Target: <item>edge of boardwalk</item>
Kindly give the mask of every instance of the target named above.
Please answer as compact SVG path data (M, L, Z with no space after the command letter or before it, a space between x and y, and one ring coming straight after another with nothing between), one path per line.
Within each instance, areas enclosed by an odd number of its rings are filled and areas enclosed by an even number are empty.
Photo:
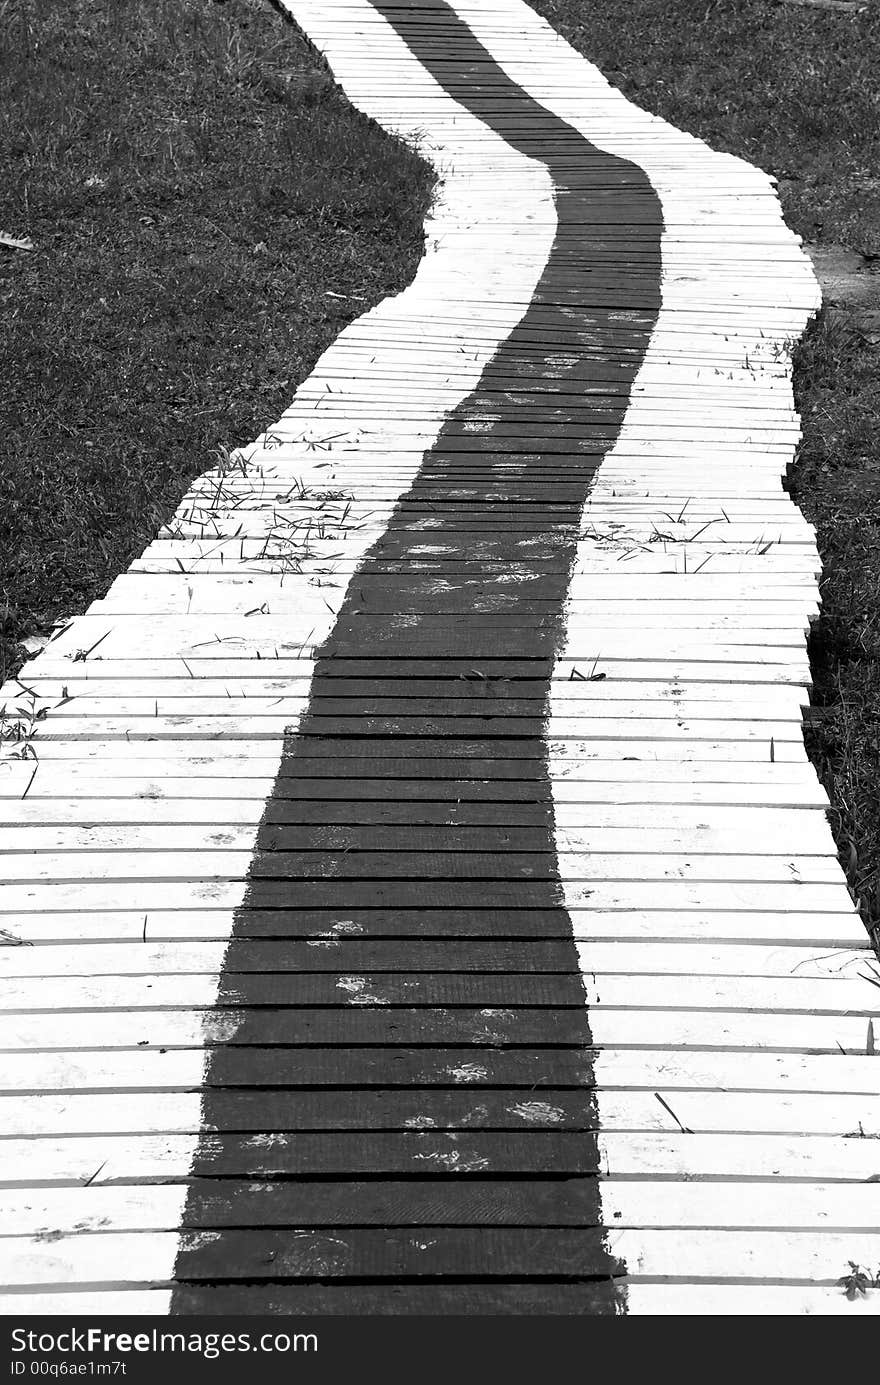
M558 859L589 1007L602 1159L603 1218L613 1252L629 1265L629 1312L877 1312L876 1295L854 1309L833 1286L850 1259L877 1263L878 1185L869 1185L879 1106L864 1037L876 994L858 974L868 946L844 884L799 725L808 677L804 631L817 602L815 538L780 487L797 438L786 347L818 304L816 285L764 175L633 108L524 5L456 5L456 11L516 84L594 143L645 168L664 205L664 303L623 424L587 502L552 691L548 737ZM32 1289L9 1297L10 1310L167 1311L187 1179L200 1133L203 1048L236 1032L213 1008L235 909L241 904L256 833L288 729L305 710L313 652L328 635L357 565L412 482L427 448L530 306L555 234L551 181L543 167L502 145L422 71L369 4L290 4L289 8L326 55L351 99L390 128L415 136L429 108L442 135L422 143L447 179L432 219L430 248L412 288L354 323L320 361L286 416L250 450L242 475L210 473L192 489L167 532L21 676L42 697L37 778L27 760L8 767L6 925L37 946L4 953L9 1130L5 1151L6 1280ZM567 1312L586 1309L570 1286L554 1291ZM50 1242L33 1237L55 1227L89 1227ZM515 253L498 254L499 238L516 225ZM409 77L387 82L379 53ZM414 1311L414 1289L393 1310ZM160 984L166 1009L148 1008Z

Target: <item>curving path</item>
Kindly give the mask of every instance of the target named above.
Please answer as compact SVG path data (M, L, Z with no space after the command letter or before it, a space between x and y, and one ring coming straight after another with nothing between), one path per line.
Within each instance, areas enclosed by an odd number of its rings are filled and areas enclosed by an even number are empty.
M285 0L356 106L419 145L443 177L413 285L350 325L321 359L283 418L230 467L204 475L145 555L4 690L21 732L0 763L2 1073L0 1171L2 1312L877 1313L880 1291L852 1306L835 1286L850 1261L880 1264L879 1110L869 946L845 886L800 725L809 682L804 636L818 603L815 537L781 486L798 437L788 351L818 304L818 288L765 175L634 108L520 1Z

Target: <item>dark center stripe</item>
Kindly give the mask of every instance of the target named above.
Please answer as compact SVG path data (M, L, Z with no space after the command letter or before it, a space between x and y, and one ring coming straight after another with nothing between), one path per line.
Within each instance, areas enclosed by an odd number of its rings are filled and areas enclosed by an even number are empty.
M601 151L512 83L448 5L430 0L418 6L375 5L446 91L517 150L547 165L555 188L559 229L529 309L488 365L478 386L452 414L355 578L316 665L307 715L287 741L225 961L204 1093L203 1130L183 1222L172 1312L616 1312L621 1268L606 1251L598 1193L599 1162L589 1019L557 862L545 733L553 659L564 632L564 610L582 511L592 479L616 436L659 309L661 211L642 170Z

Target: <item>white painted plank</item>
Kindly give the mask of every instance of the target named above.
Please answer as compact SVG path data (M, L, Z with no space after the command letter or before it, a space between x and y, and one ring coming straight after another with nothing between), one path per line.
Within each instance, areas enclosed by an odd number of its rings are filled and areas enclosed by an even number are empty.
M661 1009L654 1011L601 1007L591 1013L591 1030L596 1046L713 1047L735 1050L797 1050L864 1053L867 1047L867 1016ZM0 1050L63 1050L74 1048L191 1047L231 1042L243 1020L239 1010L217 1008L206 1010L167 1011L159 1009L130 1012L104 1010L64 1012L64 1024L49 1025L45 1012L10 1013L0 1017ZM343 1018L334 1011L327 1018L327 1024L334 1032L343 1026ZM305 1020L299 1019L296 1026L299 1035L305 1035ZM357 1014L366 1015L366 1007L358 1007Z
M840 1136L873 1139L880 1137L880 1097L781 1094L777 1093L690 1093L671 1093L663 1100L692 1133L734 1132ZM203 1118L200 1092L152 1094L147 1104L141 1094L0 1097L0 1115L4 1137L55 1137L99 1134L199 1134ZM654 1131L662 1133L679 1129L672 1114L652 1093L621 1092L602 1087L603 1131ZM564 1121L551 1090L529 1100L510 1093L508 1125L516 1127L519 1110L529 1110L530 1129L580 1128ZM337 1130L337 1125L328 1118L331 1103L338 1118L340 1095L331 1093L325 1122L313 1115L316 1101L290 1093L286 1105L286 1117L279 1129ZM265 1129L265 1117L253 1112L238 1119L236 1130L259 1133ZM381 1112L359 1129L390 1128ZM438 1128L467 1129L474 1125L470 1112L464 1119ZM876 1193L871 1200L880 1231L880 1210ZM519 1128L526 1126L525 1118L519 1118ZM419 1099L416 1095L412 1109L417 1110Z
M627 1287L627 1313L634 1315L669 1316L756 1316L834 1315L855 1317L880 1315L880 1292L850 1302L841 1286L786 1285L766 1284L752 1285L720 1281L712 1283L687 1281L655 1283L630 1278ZM848 1262L841 1271L842 1276L850 1271Z
M833 1286L852 1260L873 1265L880 1247L880 1237L870 1234L769 1231L677 1232L629 1230L613 1233L608 1240L611 1252L624 1257L633 1275L662 1275L666 1267L675 1262L678 1278L708 1275L778 1280L791 1279ZM26 1286L44 1285L128 1283L138 1285L159 1285L172 1280L178 1245L176 1234L107 1232L96 1235L78 1235L36 1247L29 1238L8 1237L0 1241L0 1262L6 1280ZM316 1259L321 1247L321 1233L298 1232L301 1250L296 1263L303 1278L313 1277L306 1268L310 1244L315 1243Z
M876 1170L876 1142L828 1136L673 1134L607 1133L600 1136L603 1176L628 1179L639 1175L739 1179L747 1177L862 1183ZM186 1178L193 1144L187 1136L99 1136L28 1140L11 1139L0 1142L0 1184L13 1188L55 1183L80 1184L90 1180L93 1184ZM259 1158L255 1155L250 1174L257 1174Z
M709 1183L701 1182L630 1182L607 1180L602 1183L603 1211L613 1229L737 1228L872 1232L880 1231L880 1192L876 1185L785 1183L773 1185L742 1182ZM187 1194L186 1183L161 1185L94 1185L77 1189L49 1187L0 1192L1 1236L27 1236L58 1232L68 1235L92 1231L175 1231L179 1225ZM304 1201L303 1216L308 1217L308 1205Z
M844 945L830 948L821 944L761 942L749 929L750 914L739 921L749 940L745 942L714 942L701 936L695 941L686 934L676 940L674 917L664 926L674 940L664 941L645 937L631 928L628 912L620 911L605 917L617 921L617 936L610 936L613 924L607 923L605 940L596 939L593 912L584 908L573 915L573 930L583 974L597 977L615 973L630 976L714 976L778 978L782 995L786 980L857 978L871 973L873 962L867 935L855 936ZM97 977L118 975L149 976L170 972L215 973L221 968L227 936L215 936L211 941L188 940L157 942L155 928L161 937L162 915L146 914L146 941L64 944L0 948L0 975L5 978L67 976ZM316 970L351 970L343 960L346 940L357 939L351 930L342 936L329 922L326 931L312 936ZM859 995L858 1010L873 1009L880 1000L880 990L860 983L852 987ZM251 944L255 949L261 946L258 938ZM145 920L140 914L141 934Z
M873 1100L877 1091L876 1063L863 1052L859 1054L811 1054L741 1051L727 1053L713 1049L674 1050L648 1047L603 1048L593 1060L599 1086L663 1092L674 1106L675 1093L716 1089L733 1092L751 1091L859 1094ZM0 1083L3 1093L50 1092L196 1091L201 1087L206 1054L204 1050L143 1048L131 1050L36 1052L4 1053ZM438 1073L442 1086L479 1085L491 1076L480 1054L469 1053L465 1061L459 1049L439 1060Z
M794 914L745 911L627 910L624 919L619 911L592 910L588 906L570 911L573 937L596 942L680 942L797 945L834 954L827 959L831 974L844 975L856 967L868 972L872 963L868 938L859 916L850 913ZM40 912L3 915L0 939L10 946L54 943L61 944L136 942L143 948L145 930L150 942L226 941L232 933L236 915L230 910L204 908L176 911L109 910L94 912ZM366 925L354 923L349 935L366 934Z

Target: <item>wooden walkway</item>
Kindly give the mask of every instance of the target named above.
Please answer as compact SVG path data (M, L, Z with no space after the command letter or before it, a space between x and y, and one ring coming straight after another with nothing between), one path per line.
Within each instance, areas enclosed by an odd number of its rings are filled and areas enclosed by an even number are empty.
M835 1284L851 1262L880 1265L880 1066L871 1041L880 994L825 817L826 800L804 752L801 717L809 683L805 635L818 603L815 537L781 486L798 437L788 351L819 302L816 283L765 176L633 107L519 0L286 0L354 103L389 129L416 140L443 176L415 283L350 325L321 359L284 418L233 464L196 482L166 532L5 690L8 734L0 771L3 819L0 1213L3 1312L877 1313L880 1290L854 1306Z

